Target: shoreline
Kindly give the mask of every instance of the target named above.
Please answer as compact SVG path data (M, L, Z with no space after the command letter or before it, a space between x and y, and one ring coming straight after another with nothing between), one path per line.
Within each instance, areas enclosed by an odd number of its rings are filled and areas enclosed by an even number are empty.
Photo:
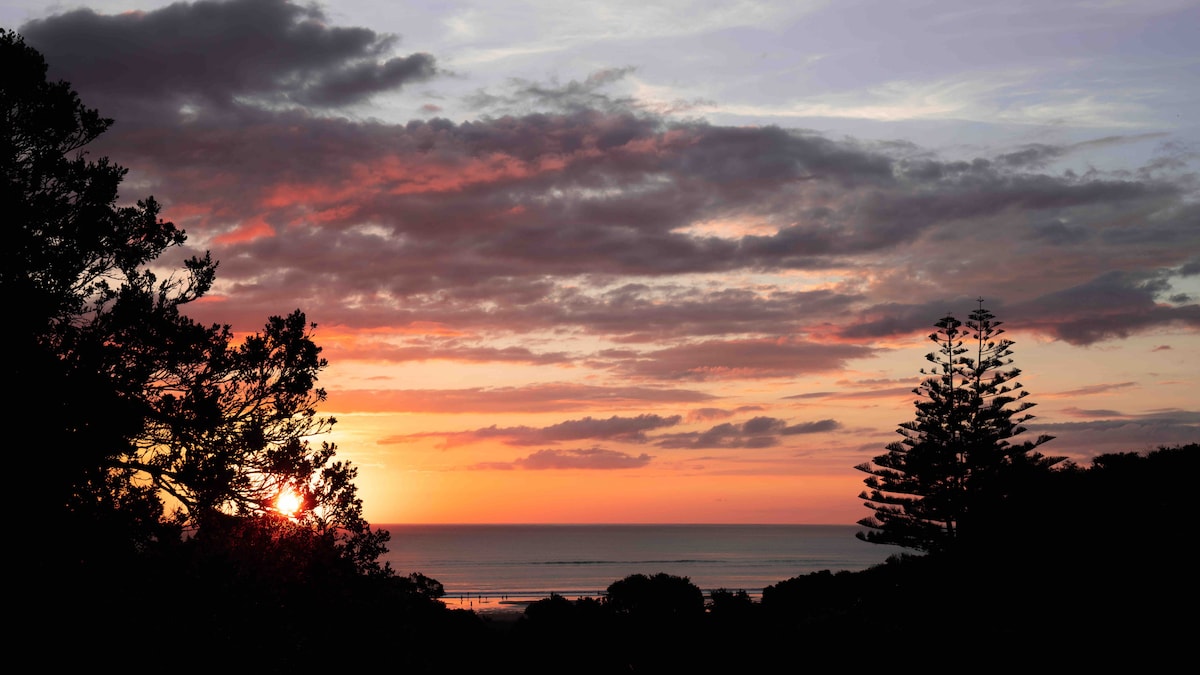
M607 593L600 591L596 592L532 592L510 593L447 593L438 599L449 609L471 610L482 616L511 615L518 617L522 615L527 607L536 602L548 599L555 594L573 602L584 598L602 601ZM758 602L762 600L762 589L745 590L753 601ZM711 592L718 589L701 589L706 599L710 597ZM743 589L731 589L736 592Z
M602 599L603 593L564 594L560 593L528 594L511 595L505 594L448 594L438 599L449 609L460 609L471 610L481 615L490 615L500 613L513 613L517 615L523 614L526 608L533 603L550 598L553 595L560 595L572 601L582 598L589 598Z

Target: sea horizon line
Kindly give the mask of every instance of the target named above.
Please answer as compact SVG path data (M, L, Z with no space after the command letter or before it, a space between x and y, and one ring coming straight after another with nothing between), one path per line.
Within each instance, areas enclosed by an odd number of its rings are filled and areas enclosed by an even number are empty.
M376 523L372 522L371 527L396 526L459 526L482 527L535 526L558 527L586 526L685 527L862 527L856 523L734 523L708 522L505 522L501 523L489 522L382 522Z

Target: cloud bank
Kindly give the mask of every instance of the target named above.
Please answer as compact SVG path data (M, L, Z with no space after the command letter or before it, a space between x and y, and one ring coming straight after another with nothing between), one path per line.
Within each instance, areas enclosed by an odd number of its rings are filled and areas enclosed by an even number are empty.
M400 366L436 363L555 369L554 376L515 386L333 388L330 407L352 413L598 414L539 426L503 425L437 433L448 446L490 440L512 447L593 441L653 445L664 450L777 447L806 434L837 431L843 423L829 418L793 423L766 411L770 403L907 397L908 386L760 395L738 411L762 410L753 420L696 427L735 414L711 390L867 369L899 344L921 338L944 312L968 313L980 295L1009 326L1046 341L1089 347L1165 330L1200 330L1195 280L1200 263L1200 204L1193 149L1166 142L1143 167L1081 172L1053 168L1080 152L1156 140L1156 134L1104 135L1089 142L1029 143L953 160L906 141L865 141L797 128L717 125L611 90L638 72L620 64L560 82L519 80L477 90L468 101L480 114L474 119L425 118L400 123L362 115L363 105L386 96L423 97L413 89L453 77L431 53L404 53L402 36L360 27L336 27L318 6L279 0L205 1L113 16L81 9L27 23L18 30L47 57L53 77L64 78L116 125L91 150L132 168L126 191L157 196L197 250L211 249L221 262L216 293L189 310L198 318L253 330L265 316L300 307L338 335L326 354L345 361ZM625 468L646 465L652 458L594 447L570 450L551 447L510 462L508 468ZM442 107L427 100L418 108L435 115ZM409 442L415 435L397 434L381 443Z

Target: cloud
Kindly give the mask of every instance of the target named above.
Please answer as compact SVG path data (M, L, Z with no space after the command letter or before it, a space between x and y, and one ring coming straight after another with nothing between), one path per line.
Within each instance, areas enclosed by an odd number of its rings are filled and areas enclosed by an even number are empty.
M1106 340L1123 338L1155 328L1180 327L1200 328L1200 305L1188 294L1172 293L1171 271L1166 269L1149 269L1138 272L1112 271L1089 277L1076 284L1035 295L1017 303L990 302L985 305L1011 326L1020 325L1023 330L1037 332L1077 345L1089 345ZM964 320L976 303L964 297L918 304L893 303L871 307L860 314L858 322L849 324L842 329L841 336L853 339L870 339L913 334L932 325L931 317L941 317L948 313Z
M500 347L470 343L462 340L422 338L403 345L359 343L352 346L341 346L336 344L327 350L327 355L334 358L399 363L439 360L478 363L506 363L553 364L569 362L572 358L564 352L537 352L520 346Z
M1062 409L1062 413L1073 417L1094 418L1103 418L1108 419L1113 418L1122 417L1123 413L1115 410L1107 409L1084 409L1072 407Z
M1082 462L1104 453L1154 450L1160 447L1194 443L1200 435L1200 411L1173 409L1133 415L1117 413L1108 418L1077 422L1044 423L1039 421L1028 424L1030 434L1051 434L1056 439L1042 448L1045 454L1062 454ZM1087 411L1098 416L1105 411Z
M473 468L484 470L509 470L513 469L536 470L613 470L639 468L648 464L654 458L647 454L634 456L621 452L598 448L561 450L554 449L540 450L529 455L509 462L496 462L475 464Z
M763 410L763 406L751 405L747 405L730 410L719 408L713 408L709 407L701 408L690 411L687 417L687 422L701 422L727 418L741 413L750 412L755 412Z
M1065 391L1044 393L1042 396L1046 398L1074 398L1112 393L1139 386L1136 382L1128 381L1127 382L1111 383L1100 383Z
M715 399L713 395L691 390L648 387L610 387L563 383L551 383L512 387L450 389L364 390L330 389L328 408L339 413L385 412L462 413L492 413L511 412L524 413L587 410L596 408L625 409L667 404L698 403Z
M996 162L1007 167L1024 169L1029 168L1042 169L1055 160L1081 150L1125 145L1155 139L1165 139L1169 134L1156 132L1152 133L1107 136L1077 143L1057 145L1038 143L1025 144L1011 151L997 155Z
M842 425L835 420L828 419L818 421L802 423L785 427L781 433L784 435L794 435L826 432L840 429Z
M441 437L446 447L482 441L492 440L511 445L537 445L589 439L598 439L629 443L646 443L649 439L645 436L646 431L678 425L683 417L677 415L668 417L652 414L645 414L632 417L613 416L606 419L587 417L538 428L525 426L513 427L501 427L495 426L460 432L433 432L389 437L379 441L384 444L401 442L424 437Z
M889 379L871 379L852 381L840 381L836 383L844 388L838 390L810 392L786 396L783 400L802 400L811 399L834 400L881 399L910 398L916 388L922 379L915 376L911 378ZM881 387L880 385L896 385L902 385Z
M621 366L621 370L637 377L667 380L689 380L693 381L774 377L793 377L800 374L841 369L851 359L871 357L875 351L871 348L855 345L804 342L788 338L724 341L711 341L672 347L648 353Z
M831 419L788 425L784 420L766 416L758 416L740 424L726 423L714 426L705 431L658 435L654 440L655 445L666 449L761 448L772 447L779 444L782 436L828 432L841 428L841 423Z
M881 341L922 335L947 310L966 315L980 294L1006 323L1081 346L1164 328L1200 327L1200 303L1177 282L1196 268L1200 212L1186 151L1145 172L1050 172L1047 166L1086 148L1148 140L1148 135L1022 145L959 161L907 142L869 142L774 126L734 127L666 116L612 91L635 76L627 67L603 69L567 83L516 81L491 103L498 116L461 121L433 118L400 123L329 115L330 111L438 74L432 55L395 55L398 38L368 29L331 26L319 9L282 0L176 3L151 12L108 16L81 9L22 26L30 44L45 51L52 68L119 123L92 150L132 167L138 187L154 193L197 250L212 249L222 268L211 300L188 308L198 320L229 322L244 330L297 305L312 309L321 324L407 335L403 340L345 347L345 358L551 364L591 369L649 384L791 377L834 369L882 352ZM447 326L455 334L423 338L416 326ZM577 349L544 346L573 337Z
M548 83L543 83L516 78L510 80L507 92L500 94L478 91L467 99L472 108L488 111L493 114L520 114L535 110L552 110L562 112L587 110L628 111L638 106L631 97L613 97L604 90L610 85L623 79L634 71L633 67L604 69L594 72L582 81L572 80L563 85L554 80Z
M1113 271L1101 275L1083 284L1043 295L1015 308L1023 317L1027 325L1041 329L1072 344L1085 345L1112 338L1122 338L1155 326L1183 325L1195 328L1200 327L1200 304L1176 306L1159 301L1171 288L1166 278L1160 274L1146 273L1139 274Z
M373 95L429 79L439 72L431 54L388 57L398 38L363 28L329 27L325 14L314 5L282 0L200 0L196 2L179 2L152 11L102 15L85 8L24 24L20 30L30 44L44 53L54 72L64 73L92 105L104 103L105 112L122 120L146 119L146 112L179 117L182 109L209 108L226 109L241 105L267 106L292 103L309 106L334 107L359 102Z

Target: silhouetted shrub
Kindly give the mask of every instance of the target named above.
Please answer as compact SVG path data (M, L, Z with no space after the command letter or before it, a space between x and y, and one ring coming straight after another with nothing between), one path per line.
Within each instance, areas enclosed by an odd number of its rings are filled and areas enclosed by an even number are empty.
M732 591L722 588L710 592L706 608L710 616L726 619L737 619L748 618L754 611L756 604L745 590Z
M606 594L606 603L616 614L645 619L666 620L686 618L697 618L703 614L705 606L703 592L687 578L659 573L652 576L637 574L631 575L610 585Z

